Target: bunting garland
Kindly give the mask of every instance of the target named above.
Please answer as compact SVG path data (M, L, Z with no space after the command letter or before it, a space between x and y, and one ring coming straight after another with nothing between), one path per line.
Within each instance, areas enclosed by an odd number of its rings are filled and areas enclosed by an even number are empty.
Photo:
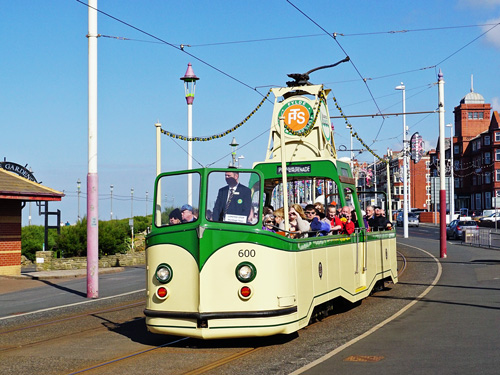
M271 88L266 96L262 100L252 112L242 121L230 129L226 130L225 132L205 137L188 137L170 132L160 128L161 133L166 135L174 139L177 139L185 141L198 141L202 142L205 141L209 141L221 138L233 132L244 124L252 117L268 98L271 93Z

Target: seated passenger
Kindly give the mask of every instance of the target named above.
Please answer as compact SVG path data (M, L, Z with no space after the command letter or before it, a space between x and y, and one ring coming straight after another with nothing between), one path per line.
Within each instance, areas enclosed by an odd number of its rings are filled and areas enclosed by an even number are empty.
M315 236L323 236L328 235L331 229L331 227L329 223L321 219L319 213L317 213L313 218L311 222L310 223L310 227L311 231L316 232Z
M372 231L376 231L391 230L392 228L392 224L386 217L382 216L382 212L380 207L374 207L374 215L370 218L368 220L369 225ZM368 213L368 209L367 207L367 211Z
M263 220L263 224L262 229L268 231L275 233L276 233L276 225L275 218L273 214L266 214Z
M181 209L182 221L183 223L192 222L196 220L196 218L193 213L193 208L191 205L187 204L184 204Z
M173 210L172 210L169 215L169 224L172 225L180 224L182 220L181 211L177 208Z
M289 207L289 216L290 232L297 232L290 235L291 238L298 238L307 237L307 234L310 230L310 226L307 220L306 220L298 213L302 210L299 204L295 204Z
M342 223L339 216L337 216L337 210L335 206L334 205L330 205L327 210L327 215L323 221L329 222L331 229L329 234L339 234L342 229Z
M342 228L339 234L343 234L350 235L354 232L355 228L355 224L352 220L351 209L349 206L344 206L341 211L340 218L340 220L342 224Z

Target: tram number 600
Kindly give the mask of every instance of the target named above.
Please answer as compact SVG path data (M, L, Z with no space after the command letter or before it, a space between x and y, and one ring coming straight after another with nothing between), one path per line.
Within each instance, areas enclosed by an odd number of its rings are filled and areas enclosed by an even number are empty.
M251 257L255 257L256 253L257 252L253 249L250 250L246 249L244 250L239 250L238 254L240 258L241 257L247 257L245 258Z

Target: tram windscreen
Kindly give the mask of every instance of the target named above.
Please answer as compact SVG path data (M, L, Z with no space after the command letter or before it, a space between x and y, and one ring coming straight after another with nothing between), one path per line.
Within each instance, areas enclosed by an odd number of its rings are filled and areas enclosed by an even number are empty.
M197 173L186 173L180 174L162 176L158 181L156 193L156 199L155 222L157 226L162 226L183 224L193 222L198 220L199 214L200 186L200 175Z
M211 172L208 177L207 190L207 196L206 219L210 221L254 225L259 221L260 197L260 179L257 173L236 171L229 171Z

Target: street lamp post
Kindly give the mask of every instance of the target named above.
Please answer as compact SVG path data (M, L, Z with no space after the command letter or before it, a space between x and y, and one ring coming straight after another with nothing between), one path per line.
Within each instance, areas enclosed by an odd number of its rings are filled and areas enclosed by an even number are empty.
M453 158L454 150L454 144L453 123L451 123L446 125L446 127L450 127L450 187L449 191L450 199L450 209L449 220L450 224L453 219L454 211L455 211L454 192L454 156Z
M445 170L445 144L444 140L445 136L444 109L444 83L443 74L440 68L438 75L438 100L439 122L439 145L440 151L439 155L440 187L440 258L447 258L446 229L446 201L445 178L446 171Z
M191 63L188 63L188 67L184 76L180 78L184 82L185 92L185 96L188 109L188 138L192 138L192 107L194 100L196 81L200 79L194 74ZM188 175L188 204L192 206L192 175L190 172ZM192 141L188 140L188 170L192 169Z
M146 191L146 196L145 211L145 215L147 218L148 206L148 191Z
M81 181L79 178L77 181L77 186L78 204L78 213L77 222L80 222L80 201L81 185Z
M110 195L111 199L110 216L111 221L113 218L113 190L114 186L112 185L110 185Z
M402 90L402 101L403 123L403 187L404 191L403 198L403 220L404 234L404 238L408 238L408 176L407 143L407 136L406 117L405 113L406 109L405 104L405 87L402 82L400 86L395 87L396 90Z
M239 145L236 140L234 136L230 144L229 145L231 146L232 150L231 154L232 158L232 160L229 166L230 167L236 168L237 167L236 163L237 157L236 158L237 150L237 146Z

